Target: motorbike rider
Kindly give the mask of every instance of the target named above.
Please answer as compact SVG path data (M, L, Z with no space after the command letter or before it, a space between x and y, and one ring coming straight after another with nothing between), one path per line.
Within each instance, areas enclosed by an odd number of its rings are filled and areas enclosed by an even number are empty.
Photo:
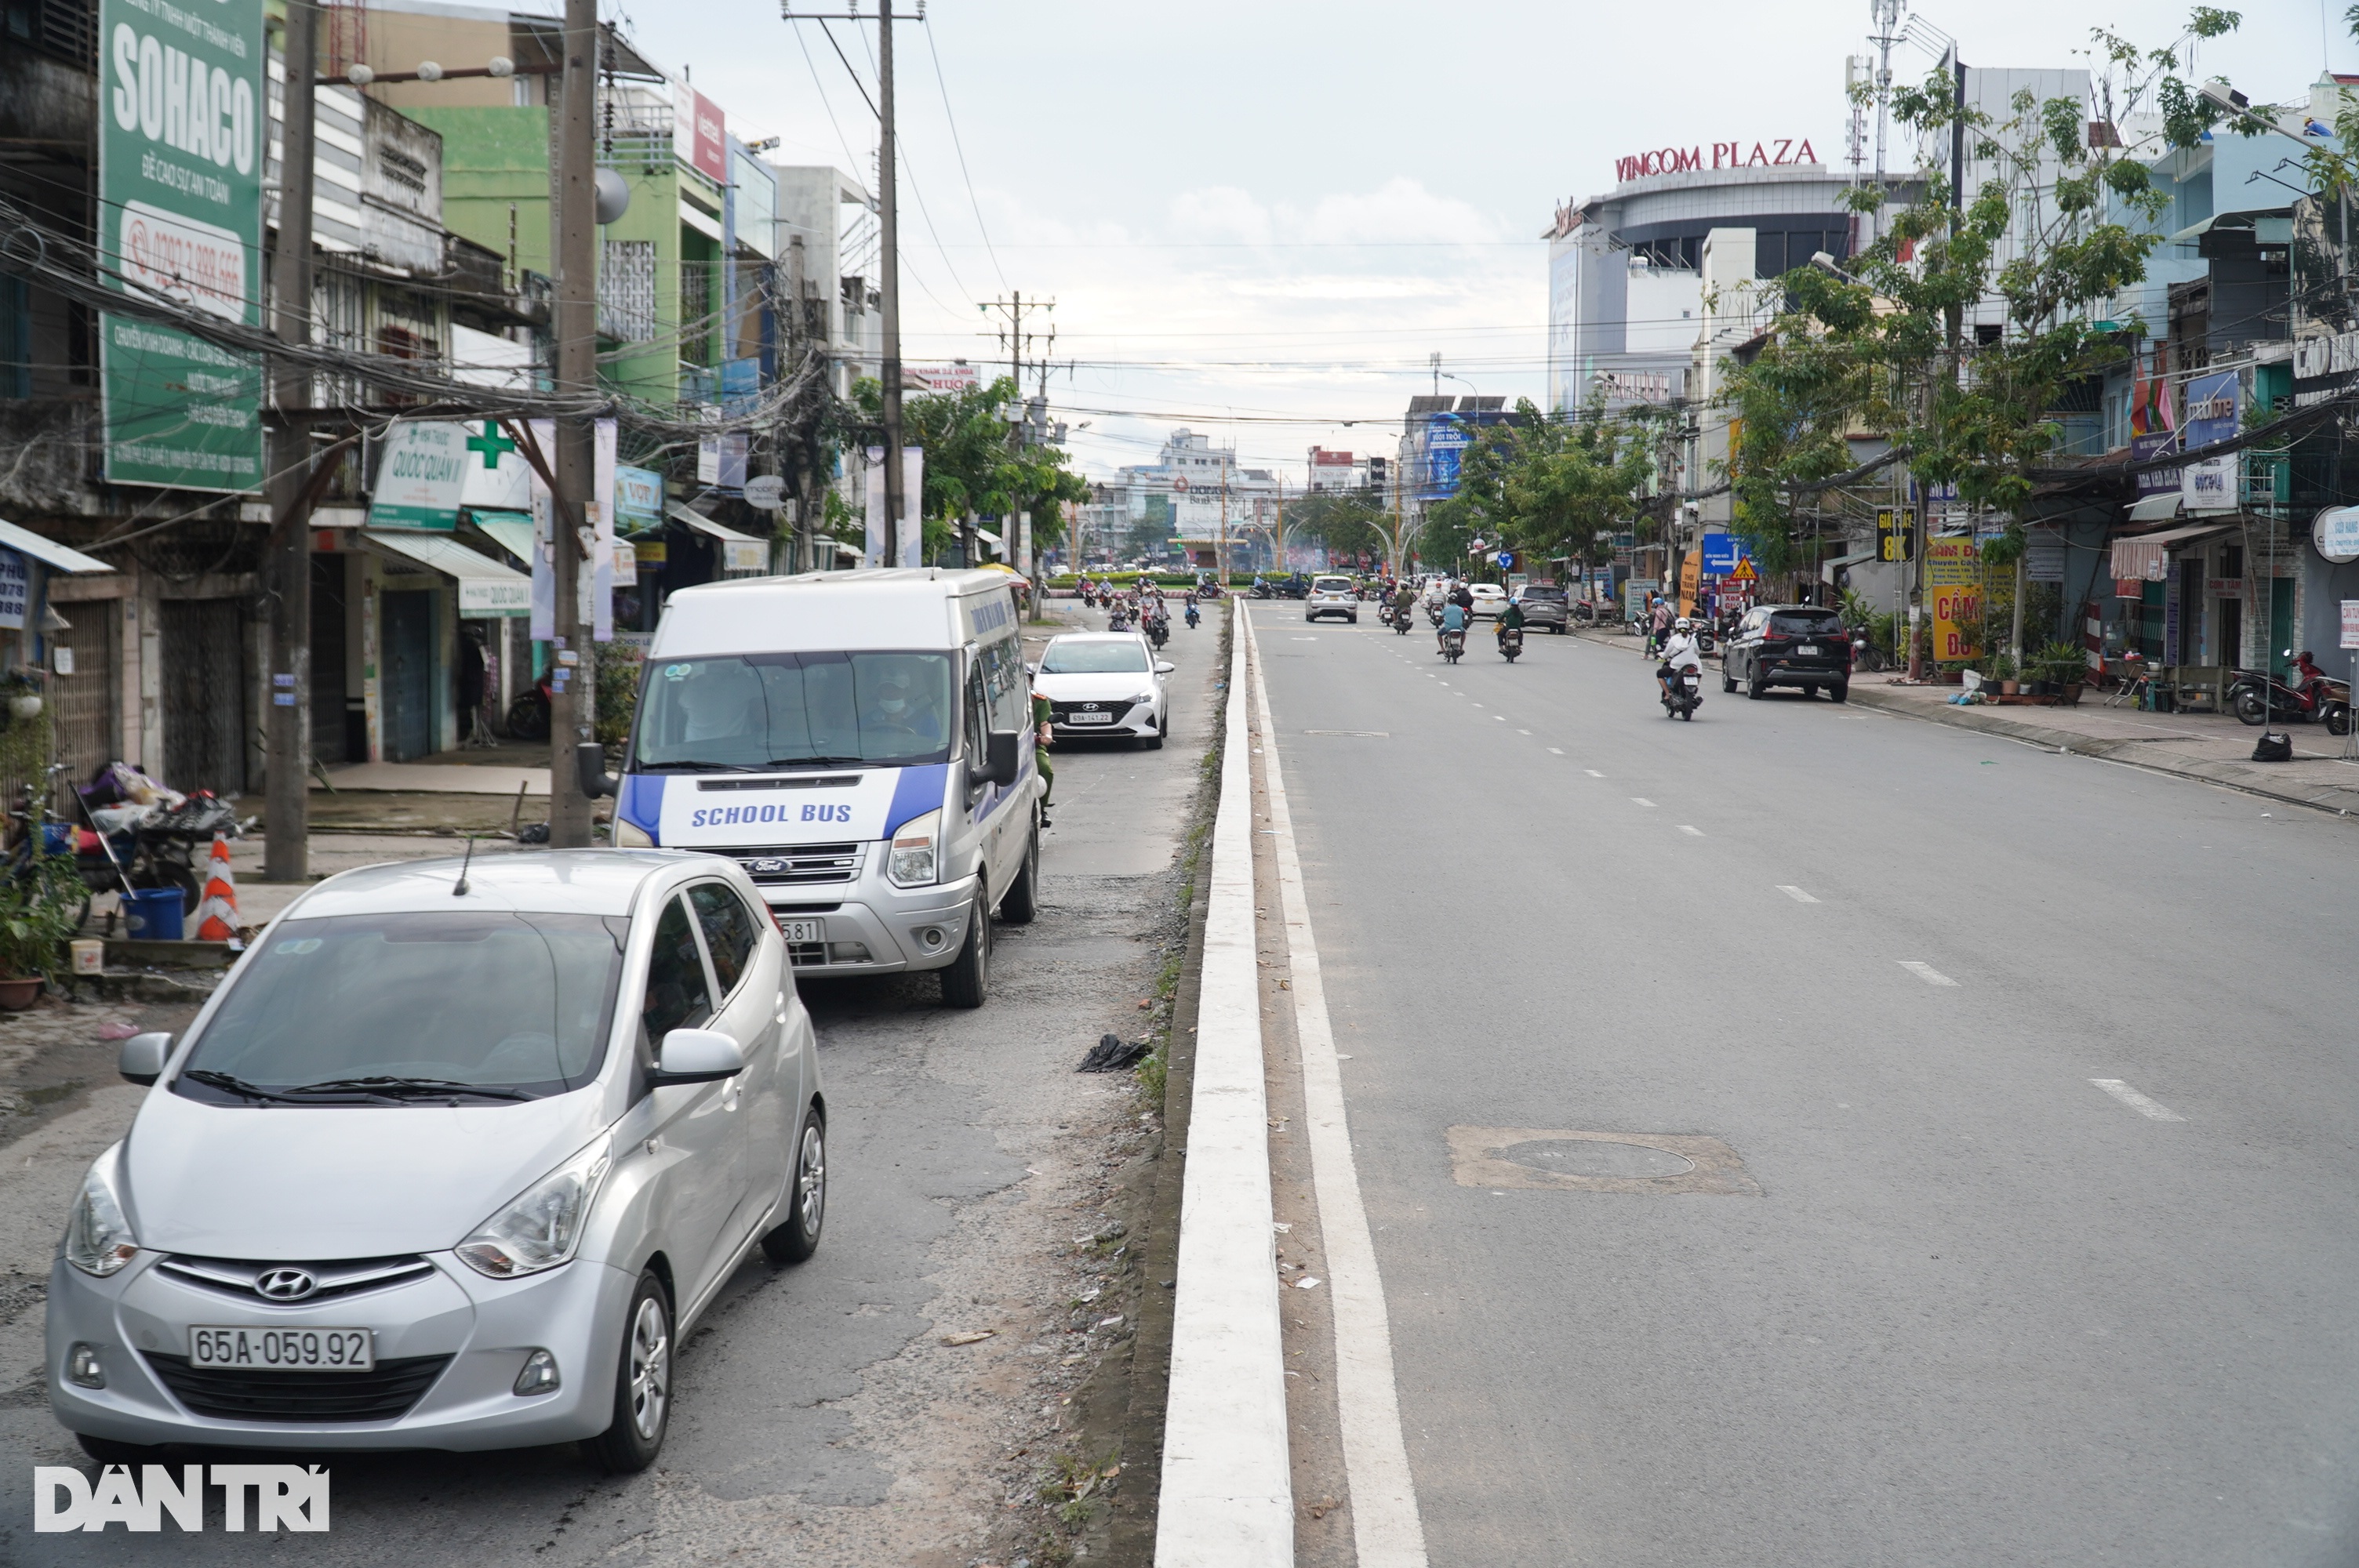
M1437 649L1445 645L1447 637L1452 632L1462 633L1468 625L1470 611L1452 598L1445 603L1442 609L1442 618L1437 638Z
M1191 596L1187 601L1185 607L1185 622L1191 631L1198 627L1201 618L1197 600Z
M1392 598L1393 608L1396 621L1404 622L1413 613L1418 601L1417 590L1405 579L1396 587Z
M1652 607L1649 614L1650 642L1657 648L1665 647L1667 635L1672 630L1673 613L1669 600L1660 595L1652 595Z
M1658 673L1658 687L1667 700L1672 696L1671 680L1680 673L1691 668L1701 673L1701 660L1690 618L1680 616L1671 627L1668 641L1664 645Z
M1518 602L1510 599L1500 611L1495 622L1495 635L1503 641L1506 632L1511 628L1520 631L1527 624Z

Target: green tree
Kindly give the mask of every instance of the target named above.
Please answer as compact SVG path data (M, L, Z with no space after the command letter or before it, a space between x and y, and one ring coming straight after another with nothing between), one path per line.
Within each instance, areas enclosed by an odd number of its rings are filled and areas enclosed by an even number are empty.
M1477 536L1492 548L1505 543L1533 561L1560 556L1589 562L1601 558L1612 534L1640 520L1645 511L1643 492L1655 467L1658 427L1652 414L1609 414L1598 400L1566 419L1549 419L1524 399L1511 420L1477 430L1462 458L1459 488L1452 497L1430 508L1418 548L1430 566L1447 567L1463 558Z
M1334 557L1368 551L1381 555L1386 553L1389 514L1364 492L1316 492L1287 501L1282 508L1288 544L1315 543Z
M925 549L929 556L950 546L968 511L1012 518L1019 512L1032 513L1035 548L1051 547L1063 537L1061 503L1088 500L1088 482L1070 469L1064 449L1051 446L1016 446L997 410L1020 395L1011 376L960 392L907 396L903 404L903 443L924 449L922 515ZM869 445L882 442L881 384L874 378L864 378L855 384L853 398Z

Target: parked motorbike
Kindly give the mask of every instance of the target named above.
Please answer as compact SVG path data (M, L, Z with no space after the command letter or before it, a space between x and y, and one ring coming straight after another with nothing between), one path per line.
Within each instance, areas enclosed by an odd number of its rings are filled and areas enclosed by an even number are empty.
M1571 614L1573 621L1585 625L1593 624L1596 619L1596 608L1591 601L1585 600L1575 602L1571 609Z
M549 735L552 681L550 675L545 675L533 688L518 696L512 703L506 717L510 738L527 741L547 740Z
M1693 711L1702 703L1701 670L1683 668L1675 672L1669 681L1669 689L1661 698L1667 716L1691 721Z
M2229 703L2232 710L2244 724L2258 727L2272 721L2324 724L2332 734L2339 736L2351 732L2351 690L2346 684L2330 679L2312 680L2306 687L2292 687L2261 670L2237 669L2230 687Z
M1715 640L1713 632L1709 625L1699 622L1693 633L1701 654L1709 656L1715 652Z
M1518 658L1523 648L1524 633L1521 627L1507 627L1498 633L1498 648L1508 663L1512 664Z
M1447 663L1454 665L1464 653L1464 633L1459 630L1451 630L1441 633L1440 650Z

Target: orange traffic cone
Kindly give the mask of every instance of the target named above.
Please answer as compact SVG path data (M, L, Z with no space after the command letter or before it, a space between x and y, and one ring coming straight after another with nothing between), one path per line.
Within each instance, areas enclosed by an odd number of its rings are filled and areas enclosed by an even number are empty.
M199 909L200 922L195 936L200 941L235 942L240 923L229 849L225 836L215 834L211 851L207 875Z

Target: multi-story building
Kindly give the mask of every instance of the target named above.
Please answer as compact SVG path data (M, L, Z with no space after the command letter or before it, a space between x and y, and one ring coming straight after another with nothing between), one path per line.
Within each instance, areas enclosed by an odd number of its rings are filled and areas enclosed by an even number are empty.
M1215 446L1211 436L1181 428L1172 431L1153 464L1122 466L1114 481L1094 486L1092 503L1080 510L1093 555L1104 548L1118 561L1142 556L1160 559L1178 554L1208 569L1218 564L1225 543L1230 570L1265 570L1276 565L1275 542L1282 485L1273 470L1240 466L1234 449Z

